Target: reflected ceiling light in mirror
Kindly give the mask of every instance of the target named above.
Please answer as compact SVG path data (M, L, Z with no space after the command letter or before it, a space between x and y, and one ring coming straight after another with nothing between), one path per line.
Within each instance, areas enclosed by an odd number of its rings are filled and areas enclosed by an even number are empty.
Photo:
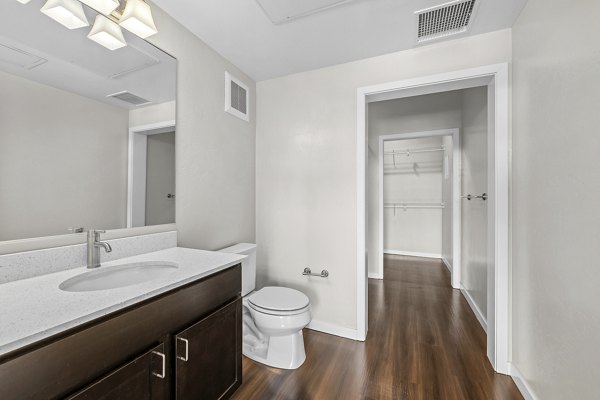
M118 24L102 15L97 15L93 26L88 36L88 38L111 50L115 50L123 47L127 45L121 29Z
M144 39L158 32L153 19L150 6L142 0L127 0L126 5L120 20L120 25L136 35Z
M74 0L47 0L43 7L41 8L41 12L58 22L69 29L75 29L89 26L89 23L85 15L82 4L78 1Z
M106 15L110 15L119 5L119 0L79 0L84 4L85 4L99 12Z

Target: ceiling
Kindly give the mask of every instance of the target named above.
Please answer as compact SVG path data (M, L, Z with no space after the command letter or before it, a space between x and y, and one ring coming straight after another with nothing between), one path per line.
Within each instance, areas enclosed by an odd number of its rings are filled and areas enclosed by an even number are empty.
M413 12L445 3L450 0L217 0L152 0L159 6L217 51L257 81L408 49L416 47L416 19ZM527 0L479 0L480 3L468 35L480 34L511 27Z
M0 70L11 74L127 109L136 107L119 99L107 98L108 95L124 91L128 91L153 103L160 103L176 100L176 74L177 62L174 58L140 38L123 30L128 46L117 50L111 51L88 39L87 35L91 27L69 30L40 12L44 0L33 0L25 5L13 0L0 2ZM88 21L93 22L96 14L93 10L84 6Z

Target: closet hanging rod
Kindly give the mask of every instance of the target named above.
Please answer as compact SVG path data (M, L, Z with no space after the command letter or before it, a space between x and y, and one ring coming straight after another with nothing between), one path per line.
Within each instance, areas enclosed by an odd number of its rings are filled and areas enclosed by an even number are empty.
M396 214L396 210L401 209L406 212L409 209L445 209L445 203L434 203L426 204L428 203L418 204L411 204L397 203L391 204L387 203L389 204L384 204L384 208L389 208L393 209L394 217Z
M410 156L410 154L418 153L435 152L444 151L446 147L442 146L440 147L433 147L409 149L386 151L383 153L386 155L400 155L404 154L408 156Z
M390 208L397 209L395 208L406 209L417 209L424 208L422 209L429 208L434 209L438 208L442 209L445 208L445 203L440 203L385 203L383 208Z

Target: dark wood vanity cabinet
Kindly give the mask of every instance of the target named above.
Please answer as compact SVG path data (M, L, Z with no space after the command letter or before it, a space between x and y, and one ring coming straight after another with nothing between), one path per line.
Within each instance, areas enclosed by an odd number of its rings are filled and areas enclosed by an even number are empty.
M173 290L50 338L0 358L0 400L27 399L114 400L143 399L212 400L229 398L241 384L242 307L241 302L241 267L237 265L203 279Z
M241 382L241 367L239 354L241 354L241 327L238 323L241 317L241 302L238 300L181 332L175 336L176 350L175 386L177 399L217 399L229 397L237 388Z

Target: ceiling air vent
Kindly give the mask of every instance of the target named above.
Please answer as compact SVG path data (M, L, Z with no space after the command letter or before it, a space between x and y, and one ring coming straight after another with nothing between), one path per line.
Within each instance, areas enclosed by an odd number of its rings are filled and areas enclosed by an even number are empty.
M419 44L467 32L478 4L478 0L457 0L434 7L415 12L418 19L417 43Z
M356 0L273 0L256 0L258 4L264 13L271 22L276 25L296 20L296 19L319 13L335 7L341 6Z
M233 115L246 121L249 121L249 90L247 86L239 80L231 75L227 72L225 72L225 111Z
M108 97L117 99L132 105L137 106L146 105L152 102L148 100L135 95L127 91L123 91L106 96Z

